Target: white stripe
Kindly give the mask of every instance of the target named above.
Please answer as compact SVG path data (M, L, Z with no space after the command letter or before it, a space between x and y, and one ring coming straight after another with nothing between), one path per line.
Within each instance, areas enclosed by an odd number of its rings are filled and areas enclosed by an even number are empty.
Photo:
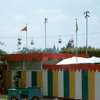
M58 72L58 97L64 97L64 70L61 71L60 69Z
M43 96L48 96L48 70L46 68L46 72L43 68Z
M96 71L95 74L95 95L94 93L95 97L95 100L100 100L100 71L99 73L97 69Z
M82 70L80 70L80 72L77 70L76 69L75 76L75 99L82 99Z
M11 71L11 75L12 81L12 87L16 87L15 86L13 82L13 75L15 71Z
M32 79L31 76L32 78L31 71L26 71L26 85L27 87L31 87L32 85Z

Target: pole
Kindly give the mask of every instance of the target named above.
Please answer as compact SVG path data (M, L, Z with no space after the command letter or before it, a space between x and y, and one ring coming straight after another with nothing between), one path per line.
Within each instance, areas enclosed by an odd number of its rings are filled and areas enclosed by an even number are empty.
M83 13L87 15L85 16L86 20L86 59L88 56L88 17L91 17L87 14L91 12L87 11Z
M46 24L48 20L49 19L45 18L45 23L44 21L45 25L45 53L46 51Z
M77 63L77 31L76 33L76 65Z
M87 53L88 55L88 18L86 18L86 58L88 58Z
M27 29L26 32L26 53L28 53L27 50ZM26 24L26 29L27 27L27 22Z
M45 21L45 51L46 49L46 19Z
M77 20L76 18L76 65L78 62L77 56L78 58L77 49L77 33L78 29Z

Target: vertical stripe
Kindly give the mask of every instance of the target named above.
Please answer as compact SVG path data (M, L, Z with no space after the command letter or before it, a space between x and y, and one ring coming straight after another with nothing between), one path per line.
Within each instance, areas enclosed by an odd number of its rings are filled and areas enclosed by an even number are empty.
M31 83L31 78L32 74L31 76L31 71L26 71L26 85L27 87L31 87L32 85L31 86L32 81Z
M26 87L26 71L22 71L21 74L21 85L24 87Z
M42 87L42 71L38 71L37 74L37 85L38 87Z
M69 98L69 73L66 69L66 71L64 71L64 98Z
M37 86L37 72L32 71L32 86Z
M17 75L18 73L18 78L21 78L21 71L18 71Z
M94 86L94 70L91 71L91 73L89 69L88 71L88 100L94 100L94 95L95 91Z
M37 86L43 88L42 86L43 86L42 83L42 71L38 71L37 74ZM43 94L43 89L42 90L42 96Z
M69 70L69 90L70 98L76 99L75 98L75 71L73 70L74 71Z
M18 71L17 74L18 74L18 78L21 78L21 71ZM18 88L19 86L19 81L18 79L17 86Z
M58 97L64 97L64 70L61 71L60 69L58 72Z
M2 72L3 76L2 74L3 78L3 86L5 90L6 88L6 83L7 85L6 78L6 70L3 70L3 74Z
M58 97L58 71L56 70L55 72L53 68L53 95L54 97Z
M75 99L82 99L82 70L78 71L79 70L76 70L75 75Z
M12 87L15 87L15 84L13 82L13 76L15 71L12 71L12 76L11 74L12 80Z
M19 87L23 86L22 85L22 83L20 82L22 82L20 77L19 80Z
M88 100L88 71L87 73L85 69L82 73L82 99L84 100Z
M12 82L11 75L11 71L7 71L7 89L8 89L12 87Z
M97 71L99 70L96 70L95 75L95 100L100 100L100 72Z
M52 76L53 78L53 74L51 70L51 68L48 72L48 96L53 96L53 79Z
M46 68L46 72L43 68L43 94L44 96L48 96L48 78L47 75L48 77L48 72Z

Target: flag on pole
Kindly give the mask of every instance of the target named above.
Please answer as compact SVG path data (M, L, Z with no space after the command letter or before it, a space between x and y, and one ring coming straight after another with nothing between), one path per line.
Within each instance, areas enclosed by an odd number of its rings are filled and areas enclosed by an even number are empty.
M76 34L78 30L77 20L76 18Z
M28 26L24 27L21 31L27 31L27 27Z

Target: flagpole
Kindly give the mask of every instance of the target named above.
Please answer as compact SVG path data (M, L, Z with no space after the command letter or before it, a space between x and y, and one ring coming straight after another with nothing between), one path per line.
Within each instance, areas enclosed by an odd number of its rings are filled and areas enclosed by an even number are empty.
M28 53L27 50L27 29L26 32L26 53ZM27 27L27 22L26 24L26 29Z
M76 65L78 62L77 55L78 57L77 50L77 33L78 29L77 22L77 18L76 21Z

